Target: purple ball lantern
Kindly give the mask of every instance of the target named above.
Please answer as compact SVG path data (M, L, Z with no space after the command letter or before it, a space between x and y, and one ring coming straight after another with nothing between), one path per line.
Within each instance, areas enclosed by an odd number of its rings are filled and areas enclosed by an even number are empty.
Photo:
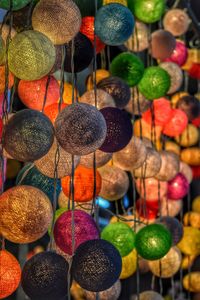
M187 195L189 188L189 184L187 179L182 173L178 173L173 179L168 182L168 198L173 200L177 200L181 199Z
M185 45L182 41L177 40L176 42L176 46L172 54L169 58L167 58L164 60L162 61L168 62L172 62L178 64L180 66L184 65L186 62L188 55L188 51Z

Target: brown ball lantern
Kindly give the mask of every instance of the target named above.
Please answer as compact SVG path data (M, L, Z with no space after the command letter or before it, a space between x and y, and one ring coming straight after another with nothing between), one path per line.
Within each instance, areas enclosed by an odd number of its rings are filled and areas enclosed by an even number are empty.
M154 31L151 36L151 54L155 59L159 59L162 60L171 56L172 53L176 46L176 41L174 37L170 32L165 30L160 29L155 31Z
M180 36L186 33L188 29L190 22L190 20L187 14L184 10L176 8L168 11L165 15L163 20L163 24L164 28L170 32L175 36Z
M97 149L95 153L95 163L97 168L99 168L107 164L112 158L112 153L107 153ZM80 164L86 167L87 168L93 168L94 164L94 153L92 153L90 154L81 156Z

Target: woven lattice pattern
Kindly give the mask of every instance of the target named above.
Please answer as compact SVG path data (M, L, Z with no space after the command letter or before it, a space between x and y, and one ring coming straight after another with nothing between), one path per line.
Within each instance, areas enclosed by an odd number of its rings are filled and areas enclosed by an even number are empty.
M179 173L173 178L173 179L168 182L168 196L171 200L172 199L176 200L184 198L187 194L189 189L189 184L187 179L183 174Z
M151 35L151 55L156 59L164 60L165 59L171 56L176 46L176 40L173 35L169 32L165 30L161 29L154 31Z
M101 167L105 165L110 161L112 157L112 153L108 153L98 150L95 153L95 158L96 166L97 168ZM81 156L80 164L86 167L87 168L93 168L94 162L94 153L89 154L84 156Z
M121 283L119 279L113 286L106 290L101 292L99 292L99 299L102 300L117 300L119 298L121 291ZM96 300L96 293L87 291L85 290L84 292L87 300Z
M200 105L199 101L196 97L192 96L184 96L179 100L177 104L177 108L181 109L182 110L186 113L187 116L190 121L194 119L199 117L200 115Z
M190 20L187 14L184 10L180 9L176 8L178 9L170 9L165 15L163 21L163 25L165 29L166 30L170 32L175 36L180 36L187 32L190 22Z
M135 25L134 32L127 42L126 41L125 46L130 50L135 52L139 52L144 50L148 48L149 44L148 30L147 26L143 23L138 21L136 21Z
M183 73L181 69L177 64L170 62L164 62L159 65L162 68L166 71L167 71L170 76L171 80L170 90L169 88L168 93L168 94L172 94L179 90L181 88L183 81Z
M132 96L131 97L130 101L128 103L125 108L128 112L134 115L140 115L150 108L151 104L151 101L147 100L136 88L132 88L131 91Z
M172 236L172 241L173 245L175 245L179 243L183 236L183 226L178 220L178 219L172 217L166 216L164 217L160 217L162 218L158 219L157 223L159 223L165 226L170 232Z
M175 153L167 151L160 151L161 161L161 167L159 171L156 175L155 178L161 181L168 181L172 179L178 174L180 167L180 161L178 155L175 154Z
M93 90L88 91L84 93L81 97L79 101L83 103L86 103L95 106L95 98L96 96L97 108L100 109L101 109L105 107L114 107L116 106L113 98L112 97L112 96L102 89L97 89L96 92Z

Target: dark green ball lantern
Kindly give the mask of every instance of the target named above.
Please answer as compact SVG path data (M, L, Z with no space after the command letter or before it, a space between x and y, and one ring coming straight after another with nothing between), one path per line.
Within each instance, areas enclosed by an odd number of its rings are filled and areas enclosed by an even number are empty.
M89 16L94 16L95 14L95 1L93 0L73 0L78 7L81 13L82 17ZM99 9L103 4L103 0L97 0L97 9Z
M12 0L12 10L17 11L15 10L19 10L24 7L29 3L32 1L30 0ZM10 1L8 0L0 0L0 8L2 8L8 10L10 9Z
M101 234L101 238L113 244L117 249L122 257L128 255L135 247L135 234L133 230L126 224L121 222L115 222L117 223L112 223L106 226L103 230Z
M137 251L139 255L143 258L147 260L155 260L159 259L163 257L167 254L170 249L172 245L172 237L170 232L163 225L159 224L152 224L143 228L136 234L135 245Z
M144 74L140 82L139 82L138 86L140 93L146 97L146 99L151 100L157 99L166 95L170 87L171 82L169 74L163 69L159 67L155 66L153 66L146 69L145 68Z
M132 53L126 52L120 54L113 59L110 67L110 71L113 76L116 76L122 78L128 85L132 87L138 84L142 77L144 72L144 65L142 61L137 56Z

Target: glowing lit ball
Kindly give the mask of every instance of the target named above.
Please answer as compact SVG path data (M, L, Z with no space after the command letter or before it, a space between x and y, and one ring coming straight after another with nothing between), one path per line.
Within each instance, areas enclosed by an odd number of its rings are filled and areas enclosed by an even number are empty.
M175 136L175 141L180 145L183 147L188 147L193 146L197 144L199 140L199 132L197 128L193 125L192 124L188 124L186 128L182 133L182 134L176 137Z
M190 273L184 276L183 281L183 285L185 289L191 292L196 293L200 293L200 283L199 285L200 279L200 272L190 272ZM198 296L194 299L198 299L199 294Z
M94 16L95 14L95 10L96 10L95 6L95 2L92 0L72 0L75 2L79 9L81 13L82 17L89 16ZM103 2L103 0L97 0L97 9L98 9L102 6Z
M111 46L115 46L123 44L131 35L133 31L134 27L134 19L133 15L129 9L123 5L116 3L112 3L102 7L97 11L95 19L95 31L98 37L106 44Z
M88 240L98 239L99 237L99 231L96 224L94 220L90 215L83 211L79 210L74 210L74 212L72 211L68 211L63 213L57 220L54 226L54 237L56 244L61 250L70 255L74 254L73 253L72 242L72 223L73 213L74 215L74 219L75 243L74 250L76 250L78 246Z
M137 0L131 1L133 0L128 0L128 6L136 18L145 23L153 23L160 20L165 10L165 1L163 0Z
M138 21L136 21L135 24L134 32L127 42L126 41L125 45L128 49L129 50L136 52L139 52L144 50L148 48L149 44L148 30L147 26L143 23Z
M68 83L69 82L64 82L63 100L63 103L68 104L72 104L72 98L74 93L74 99L78 99L79 97L77 89L72 87L72 84ZM60 85L60 82L59 83Z
M1 250L0 253L0 276L1 280L0 281L0 299L2 299L6 298L12 294L18 287L20 283L21 277L21 269L19 263L15 257L12 254L5 250Z
M137 218L146 223L150 223L154 222L157 216L158 212L159 205L158 204L158 200L152 201L147 201L143 199L138 199L136 202L136 214Z
M73 39L79 31L81 24L81 15L79 10L77 6L73 1L69 0L68 1L62 0L56 1L58 0L51 0L47 2L44 0L40 0L36 5L33 11L32 16L32 23L33 29L43 33L55 44L60 45L67 43Z
M146 120L142 119L137 119L134 123L134 136L141 137L142 137L144 141L144 138L147 138L150 142L151 145L152 136L153 136L153 140L158 141L161 135L162 129L164 127L158 126L160 125L155 125L154 130L152 133L152 129L151 125L144 121ZM149 142L147 143L149 144ZM147 146L149 147L149 145Z
M156 59L160 59L162 60L169 57L173 52L176 46L176 41L173 35L168 31L161 29L154 31L151 35L151 55Z
M186 163L192 166L199 166L200 164L200 148L198 147L190 147L192 148L187 148L182 150L181 153L181 160Z
M110 71L113 76L117 76L121 78L130 86L134 86L138 84L142 77L144 72L144 65L140 58L132 53L130 52L123 52L115 57L112 61L110 67Z
M58 141L61 146L66 151L72 154L79 155L85 155L93 152L102 146L105 140L107 132L106 122L103 115L94 106L83 103L75 103L70 105L60 112L55 122L55 133Z
M185 129L187 127L188 121L187 114L186 116L185 112L180 109L172 109L171 116L171 118L167 124L165 124L163 131L164 134L168 136L173 137L181 134Z
M122 262L121 257L117 249L110 243L104 240L98 239L100 240L91 240L84 243L80 245L77 249L73 258L72 267L72 275L75 281L83 288L89 291L98 292L105 290L111 287L119 278L121 272L122 266Z
M182 173L187 179L190 185L190 183L191 183L193 179L193 175L191 167L187 164L181 161L180 164L180 173Z
M96 77L96 85L97 84L103 79L104 79L110 76L110 75L109 71L108 71L104 69L97 69L96 72L96 76L94 72L90 75L87 78L86 82L86 86L88 91L94 89L94 85L95 77Z
M80 98L79 102L84 103L86 103L95 106L95 101L96 103L96 107L99 109L101 109L105 107L114 107L116 106L114 100L110 94L109 94L105 91L101 89L96 89L96 92L95 90L91 90L84 93Z
M159 153L155 150L151 148L147 147L147 155L146 159L143 164L139 168L134 170L134 176L137 177L145 178L154 177L159 171L161 167L161 157Z
M13 1L12 2L12 10L16 11L21 9L26 6L30 1L31 3L31 0L15 0ZM0 8L7 10L11 9L10 8L10 1L5 0L1 0L0 4Z
M196 212L200 213L200 196L197 196L197 197L193 199L192 204L192 209L195 213Z
M164 226L168 229L172 236L172 244L175 245L179 243L183 236L183 226L176 218L168 216L163 216L158 219L156 223L158 224L162 224Z
M119 279L115 284L108 289L101 292L99 292L99 300L117 300L119 298L121 291L121 283ZM86 297L87 300L96 300L96 293L87 291L85 289L84 293Z
M43 192L36 188L31 186L17 186L9 189L0 196L0 207L1 211L0 220L0 232L6 239L15 243L30 243L42 237L46 232L52 220L52 206L47 196Z
M196 212L189 212L185 214L184 217L183 221L185 226L192 226L192 227L200 229L200 213Z
M167 182L163 181L159 183L159 182L156 178L152 177L153 178L147 178L142 181L141 178L136 179L136 187L138 194L139 192L140 197L144 199L145 198L148 202L157 200L159 197L160 195L161 200L167 193L167 189L168 185Z
M133 136L128 145L120 151L114 153L113 156L113 164L118 167L122 169L127 171L131 171L138 168L143 164L145 160L147 155L147 151L146 148L141 139L138 138Z
M45 104L44 106L47 106L57 102L60 96L59 89L59 85L55 78L52 75L48 80L48 76L46 76L38 80L30 81L20 80L18 87L18 94L21 101L29 108L41 111L43 109L43 104ZM45 103L44 102L46 91L47 89L47 93Z
M67 104L63 103L60 106L59 103L54 103L45 107L43 113L50 119L53 124L54 124L57 117L60 111L67 107Z
M150 261L148 263L151 271L155 276L163 278L170 278L177 273L180 268L182 260L182 256L180 250L176 247L172 247L166 255L162 258L160 260Z
M179 156L180 156L180 150L181 152L180 146L173 141L165 141L164 148L166 151L170 151L174 153Z
M191 121L196 118L200 117L200 101L196 97L188 95L189 96L184 96L180 98L180 99L177 103L177 107L185 112L189 120Z
M182 239L178 245L178 246L182 253L186 254L187 255L194 255L198 256L200 253L200 242L199 244L200 238L200 233L199 229L191 227L184 227L184 234Z
M163 25L165 29L166 30L170 32L175 36L180 36L186 33L189 27L190 21L188 14L182 9L176 8L172 9L170 9L165 15L163 21Z
M135 86L134 88L131 88L131 98L127 105L126 104L125 110L129 112L130 114L135 115L140 115L150 108L151 104L151 101L147 100L138 90Z
M120 279L126 279L133 275L136 271L137 267L137 253L135 249L134 249L126 256L122 257L122 270L120 275Z
M49 150L53 142L54 136L54 132L52 124L48 118L43 114L35 110L25 109L13 115L9 120L5 127L4 138L4 146L6 151L14 158L20 161L33 161L38 159L45 155Z
M168 181L172 179L178 174L180 167L180 162L179 158L175 153L167 151L160 151L161 161L161 167L159 171L156 175L155 178L161 181Z
M101 233L101 239L106 240L114 245L119 252L122 257L126 256L134 249L135 245L135 234L133 230L126 224L121 222L117 222L115 223L111 223L105 227L104 228Z
M174 201L175 200L171 200L166 197L164 197L161 202L160 204L161 204L160 210L161 212L161 216L167 216L174 217L178 215L180 213L183 206L183 201L181 199Z
M167 254L171 247L172 243L172 238L171 234L163 225L157 224L150 224L152 225L148 225L140 230L136 235L135 243L136 249L139 255L143 258L149 260L156 260L161 258Z
M157 66L153 66L145 69L144 74L138 85L139 90L146 98L150 100L157 99L166 95L170 87L171 82L170 81L170 77L168 73L163 69Z
M22 273L22 287L27 296L33 299L39 299L37 300L48 299L50 300L62 298L66 296L68 289L68 276L69 266L66 260L62 256L57 254L53 252L43 252L35 255L26 262L23 268Z
M176 42L176 46L171 56L163 60L166 62L172 62L178 64L180 66L184 65L187 59L188 55L188 51L185 45L182 41L178 40Z
M100 196L110 201L114 201L119 199L123 197L127 192L129 187L129 180L128 176L126 172L114 166L108 166L108 165L98 169L102 179L102 183L101 190L99 196Z
M109 107L100 110L106 122L107 130L106 137L103 143L100 147L99 149L102 151L106 152L111 153L119 151L125 147L130 141L132 137L133 131L131 120L128 118L127 113L117 108Z
M8 63L10 71L17 77L24 80L36 80L41 78L48 74L51 70L55 62L55 48L54 46L47 36L37 31L29 30L17 34L12 40L9 45L8 54Z
M189 190L189 184L187 179L182 173L178 173L173 179L168 182L168 197L173 200L177 200L182 198L186 196Z
M166 71L167 71L170 76L171 80L171 84L170 88L167 93L168 94L172 94L180 89L182 85L183 81L183 73L181 69L176 63L170 62L162 62L159 66L165 70Z
M124 107L129 101L131 97L131 92L129 87L121 78L110 76L111 77L107 77L99 81L98 85L97 83L97 88L100 89L101 89L108 93L114 100L116 107L120 108L124 108Z
M5 79L6 78L5 71L5 66L0 66L0 94L3 94L5 89L5 82L6 84ZM9 89L13 86L14 82L14 78L13 74L9 72L8 83L8 87Z
M101 167L107 164L112 158L112 153L108 153L98 150L96 150L95 155L95 163L97 168ZM94 164L94 153L89 154L84 156L81 156L80 164L87 168L93 168Z

